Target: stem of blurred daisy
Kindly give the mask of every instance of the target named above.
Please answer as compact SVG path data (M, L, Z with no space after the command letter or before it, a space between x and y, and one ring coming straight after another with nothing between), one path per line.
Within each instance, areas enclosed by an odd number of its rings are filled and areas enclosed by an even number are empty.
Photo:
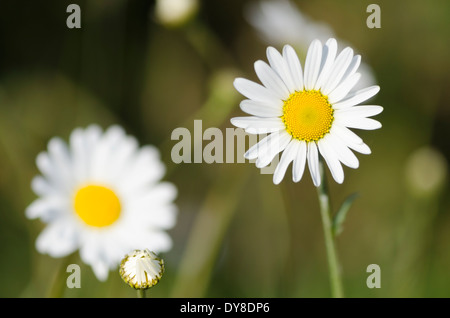
M320 212L322 221L328 264L331 290L332 297L337 298L341 298L344 296L341 276L337 254L336 245L331 214L330 201L325 169L325 165L322 158L319 161L319 167L322 181L317 190L320 208Z

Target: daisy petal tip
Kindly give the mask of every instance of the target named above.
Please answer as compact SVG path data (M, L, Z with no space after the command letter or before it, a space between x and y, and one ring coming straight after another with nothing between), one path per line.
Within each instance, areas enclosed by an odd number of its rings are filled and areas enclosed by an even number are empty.
M334 38L332 37L328 39L327 42L328 43L336 43L337 45L337 40Z
M289 54L294 54L296 55L294 48L291 45L287 44L285 45L284 46L282 52L284 57L285 57Z
M34 219L36 218L36 214L33 209L30 206L26 208L25 212L25 216L29 219Z
M374 93L372 94L374 95L378 94L380 90L381 89L379 85L374 85L370 87L372 88L370 89L372 89Z
M230 121L231 124L239 128L241 128L245 129L246 125L239 119L241 118L238 118L234 117L236 118L231 118Z
M374 119L371 119L372 125L371 130L374 130L382 128L382 126L381 122L378 121Z
M299 177L295 175L295 172L292 177L292 181L295 183L296 183L300 182L302 178L301 176Z
M264 66L263 65L265 62L261 60L258 60L254 62L254 68L256 71L260 68Z
M343 184L344 178L344 176L340 177L339 177L336 179L334 180L339 184Z
M233 86L239 91L240 88L243 84L246 79L240 77L236 77L238 78L235 78L233 82Z
M315 187L319 187L321 184L321 180L320 176L311 176L311 178Z
M320 40L318 39L316 39L311 42L311 46L322 46L322 44Z
M268 46L266 50L266 55L268 56L275 53L276 52L278 51L273 47L272 46Z
M360 150L359 152L366 155L370 155L372 153L370 147L363 143L361 149L358 150Z
M281 182L282 180L283 179L274 174L273 179L274 186L275 185L279 185Z
M255 166L259 169L261 169L267 166L268 165L261 161L259 157L257 160L256 158Z

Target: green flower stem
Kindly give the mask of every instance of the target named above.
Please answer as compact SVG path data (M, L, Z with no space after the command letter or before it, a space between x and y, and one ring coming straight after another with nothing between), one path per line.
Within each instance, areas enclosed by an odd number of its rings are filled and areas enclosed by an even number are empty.
M144 289L137 289L137 298L146 298L146 290Z
M321 178L321 184L317 189L324 234L326 249L329 271L331 290L332 297L337 298L343 298L343 290L339 266L336 249L335 238L333 234L333 230L331 218L330 202L324 164L322 158L319 162L319 166Z

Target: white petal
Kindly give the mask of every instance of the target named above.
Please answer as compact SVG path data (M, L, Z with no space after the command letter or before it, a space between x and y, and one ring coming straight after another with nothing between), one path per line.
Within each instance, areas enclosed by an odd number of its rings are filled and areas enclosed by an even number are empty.
M56 164L52 160L48 152L40 152L36 158L36 164L38 168L42 174L49 182L51 184L65 192L67 192L71 185L64 179L64 173L62 173Z
M242 101L241 100L240 106L241 110L251 115L253 115L259 117L279 117L283 115L283 111L282 107L273 107L257 101L246 99Z
M263 102L272 104L275 106L282 106L283 104L282 100L278 96L268 89L261 85L246 79L242 78L236 78L234 81L234 85L237 90L243 95L250 99Z
M328 139L328 144L334 149L335 153L340 161L347 166L355 169L359 167L359 161L357 158L349 148L336 136L331 134L327 134L324 138L324 139Z
M145 232L141 231L130 240L130 245L131 243L130 249L148 249L157 253L163 252L167 251L171 249L173 244L171 237L167 233L163 231L154 230L146 231Z
M346 146L358 152L365 154L370 154L371 152L369 147L365 144L364 144L363 140L352 131L344 126L340 126L338 123L334 123L330 130L330 134L336 135Z
M297 154L300 143L296 139L292 139L284 151L282 155L279 163L276 168L274 172L273 179L273 183L277 185L278 184L282 181L285 175L287 169L290 163L293 161Z
M39 198L35 200L27 207L25 212L27 217L31 219L40 218L45 222L51 221L63 213L67 212L66 204L64 200L59 196L53 196L49 197L45 197Z
M98 260L92 264L91 265L93 271L98 280L103 282L107 280L109 273L109 268L105 261L99 260Z
M253 160L257 158L259 153L259 152L264 151L264 146L265 148L270 141L270 140L276 136L278 137L278 134L270 134L258 142L248 149L246 153L244 154L244 158L248 159L249 160Z
M153 228L167 229L172 228L175 224L177 213L177 209L175 205L171 203L176 198L177 190L173 184L167 182L163 182L156 185L152 185L150 189L141 190L142 193L128 193L130 203L126 207L131 212L126 217L132 227L137 219L146 226Z
M337 103L338 102L347 96L348 93L350 92L360 79L361 75L360 73L355 73L349 77L341 82L328 96L328 99L331 104Z
M95 125L91 125L85 130L78 128L74 130L71 134L70 139L70 148L73 165L73 178L79 182L83 182L89 178L92 170L91 162L92 155L97 146L99 140L101 135L101 129Z
M55 221L51 223L41 232L36 241L36 248L40 253L47 254L53 257L62 257L67 255L75 251L78 246L78 242L76 238L76 233L73 226L69 222L64 219L60 219L62 220Z
M133 137L126 137L124 136L120 143L113 149L116 150L112 152L108 164L110 171L110 175L106 178L115 184L120 183L123 179L128 173L131 164L139 148L137 140Z
M98 257L100 253L101 249L99 245L100 243L98 239L98 233L90 231L84 231L82 237L80 237L81 241L79 250L82 261L87 264L91 265L95 262Z
M288 98L289 92L285 84L280 76L266 63L260 60L255 62L254 66L256 74L264 86L271 91L276 94L278 98L284 100Z
M307 151L308 165L311 177L315 186L317 187L320 185L321 181L320 173L319 168L319 163L318 152L317 147L315 142L309 142L307 145Z
M237 127L242 128L248 133L253 134L258 134L276 132L285 129L285 125L280 118L262 118L250 116L248 117L236 117L231 119L231 123Z
M43 177L39 175L34 177L31 182L31 187L34 193L38 195L38 196L42 196L54 194L58 191L57 190L48 180Z
M73 160L73 169L74 177L78 180L86 180L87 176L87 170L86 166L87 156L87 150L84 141L84 134L82 128L77 128L72 131L70 138L70 146L71 156Z
M335 111L335 115L342 116L347 116L351 117L362 118L374 116L379 114L383 111L383 107L382 106L374 105L363 105L361 106L357 106L341 109Z
M318 40L314 40L309 47L306 58L305 65L304 84L307 91L313 89L318 77L320 69L322 57L322 43Z
M166 229L170 229L174 227L176 223L178 211L176 205L172 204L173 205L168 205L164 207L159 207L151 210L148 214L143 217L143 221L147 220L147 223L153 228Z
M129 167L126 172L123 173L123 179L120 184L121 191L125 193L133 192L143 187L151 185L160 180L165 173L166 170L164 164L161 162L159 152L155 147L148 145L142 147L136 154L134 158L130 163Z
M372 97L379 92L380 88L380 87L376 85L363 89L362 89L348 95L346 99L335 104L333 106L334 109L342 109L360 104L360 103L365 101Z
M288 45L286 45L283 50L283 54L286 61L290 70L291 76L293 80L294 84L294 90L298 91L302 91L304 86L303 77L303 73L300 61L299 60L297 55L292 47Z
M125 133L122 129L117 126L112 126L102 135L95 150L91 150L89 164L89 174L90 178L105 181L111 181L111 172L116 172L118 168L111 164L115 161L117 153L121 152L122 139L126 138Z
M327 79L321 90L324 95L328 95L332 91L334 90L337 85L339 85L342 79L352 60L353 56L353 51L351 48L347 47L339 54L334 63Z
M290 71L287 63L281 54L277 50L272 47L267 47L267 54L268 60L270 64L273 69L279 76L279 77L284 83L287 91L284 93L287 93L283 99L284 100L288 98L290 93L293 93L295 90L295 85Z
M363 142L363 140L352 131L347 128L344 126L340 126L339 124L333 123L333 124L330 130L330 134L337 135L340 139L344 141L344 143L348 145L349 143L359 144Z
M89 176L91 176L92 170L92 159L95 154L97 148L100 141L103 137L102 130L99 126L95 125L91 125L86 128L84 132L87 158L87 171ZM108 130L115 130L120 131L122 135L126 135L121 126L115 125L109 128Z
M73 181L72 178L72 167L70 155L68 148L65 142L61 138L55 137L49 141L48 148L48 153L52 161L53 169L56 169L60 179L65 185L69 184Z
M325 160L333 177L336 182L340 184L343 182L344 178L344 174L343 169L334 150L330 144L329 146L328 140L324 138L322 138L322 139L318 141L318 147L321 154Z
M339 115L336 114L335 119L336 123L340 125L343 125L349 128L359 129L366 130L371 130L378 129L382 127L381 123L373 119L369 118L363 118L365 117L360 118L356 117Z
M327 80L332 68L336 56L337 50L337 43L335 39L331 37L325 44L323 48L322 60L320 74L315 84L314 89L319 90L326 80Z
M353 143L346 145L350 148L360 153L365 154L370 154L371 152L370 148L364 143L363 142L361 143Z
M262 168L270 164L275 156L286 148L293 136L284 131L280 131L282 132L276 133L279 136L274 136L270 141L265 148L265 152L259 151L258 158L255 163L257 168Z
M302 177L304 172L307 154L307 145L305 141L298 141L299 145L297 150L297 154L293 165L293 180L294 182L298 182L300 181Z
M165 232L161 231L155 231L149 238L148 240L147 247L148 248L157 253L163 252L167 251L171 249L173 244L171 237Z
M172 202L176 198L177 194L177 189L172 183L166 182L161 182L154 185L144 187L140 192L128 193L132 205L143 206L150 208L160 207L160 206L164 207Z
M342 78L342 81L346 80L349 76L353 75L358 69L361 63L361 56L359 55L354 55L351 62L347 69ZM365 73L361 71L362 74L366 74Z

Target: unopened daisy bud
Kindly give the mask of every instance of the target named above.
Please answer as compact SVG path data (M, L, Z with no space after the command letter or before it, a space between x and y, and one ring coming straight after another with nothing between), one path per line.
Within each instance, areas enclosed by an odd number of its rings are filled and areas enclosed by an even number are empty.
M144 250L135 250L131 253L125 256L121 263L119 272L121 277L127 284L136 289L147 289L157 284L161 278L164 272L164 263L163 259L158 258L156 254L146 249Z

